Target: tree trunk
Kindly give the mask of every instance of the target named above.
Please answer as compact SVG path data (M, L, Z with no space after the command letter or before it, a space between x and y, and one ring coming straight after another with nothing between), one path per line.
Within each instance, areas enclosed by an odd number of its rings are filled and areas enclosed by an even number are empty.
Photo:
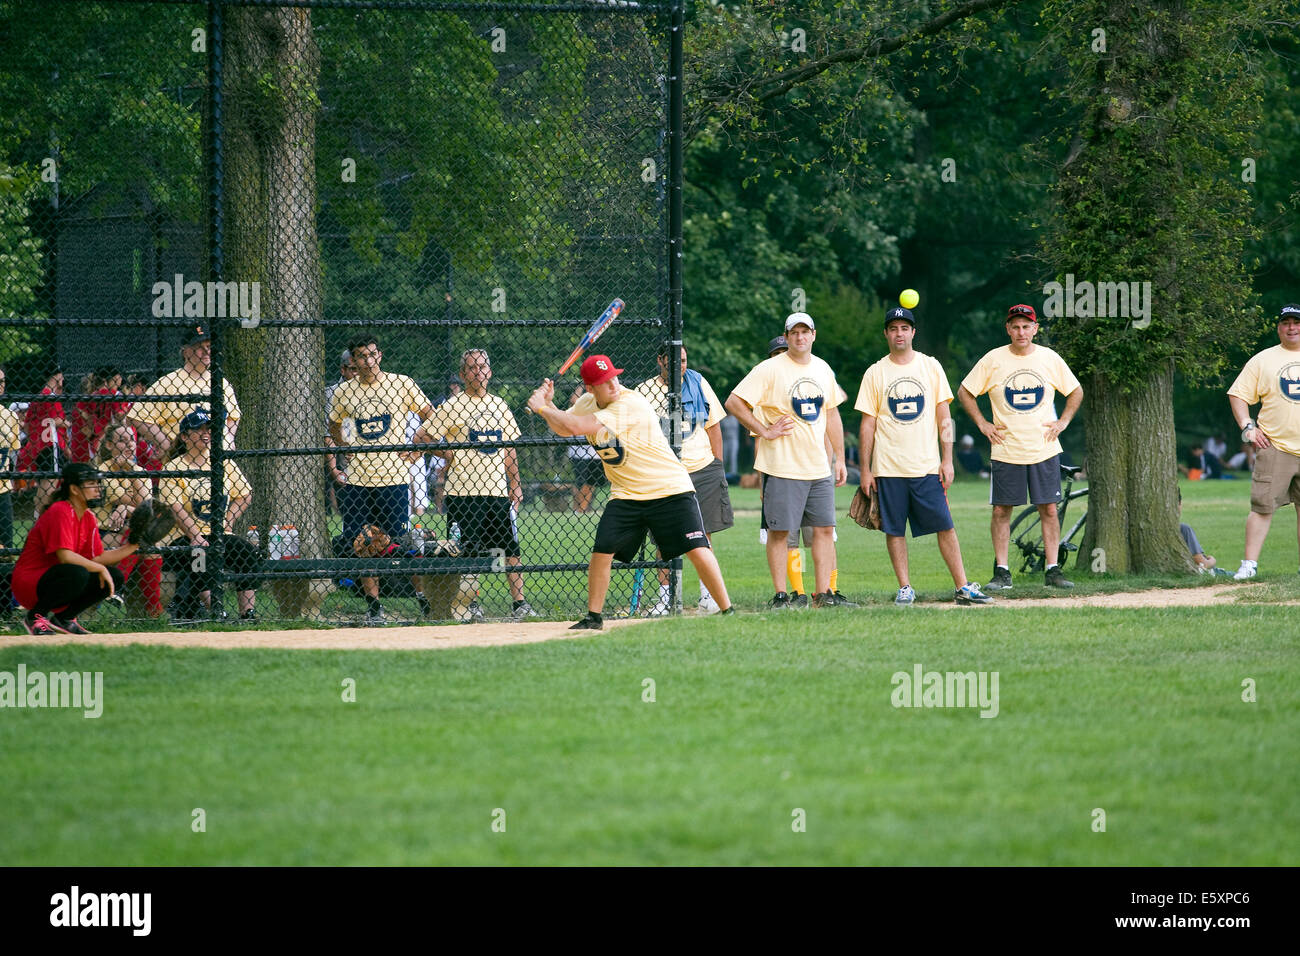
M229 7L225 73L227 113L226 211L228 281L260 281L262 317L277 320L318 320L322 314L322 280L316 221L316 116L318 105L319 54L308 9L262 9ZM289 449L322 445L325 431L323 330L319 327L232 328L226 339L225 370L240 400L243 415L236 442L241 449ZM303 558L328 555L322 459L312 454L241 460L255 491L248 519L264 533L272 524L292 524L298 529Z
M1087 426L1088 519L1077 567L1113 573L1167 573L1193 570L1191 559L1179 535L1176 457L1172 399L1173 369L1169 366L1151 371L1144 386L1125 396L1099 371L1085 385L1085 411Z

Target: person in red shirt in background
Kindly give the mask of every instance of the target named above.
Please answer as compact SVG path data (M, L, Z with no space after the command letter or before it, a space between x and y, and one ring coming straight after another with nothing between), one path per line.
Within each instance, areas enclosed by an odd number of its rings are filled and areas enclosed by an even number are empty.
M17 470L24 471L40 470L35 467L38 456L47 448L57 448L57 453L52 456L58 469L70 453L69 428L62 401L33 401L26 410L24 417L24 430L26 434L26 441L19 453ZM41 395L56 396L64 393L64 376L61 370L55 369L47 379Z
M91 463L97 455L103 432L113 420L124 416L130 407L130 402L90 401L76 403L71 438L71 456L73 461ZM118 369L111 367L101 367L90 374L87 378L85 390L87 394L110 396L121 395L122 375Z
M93 509L102 503L99 473L90 465L73 462L62 469L60 484L54 500L33 525L12 575L12 590L21 605L29 609L23 623L29 635L50 636L55 633L80 634L90 633L76 622L79 613L113 595L125 580L115 565L138 550L138 544L127 544L105 553Z

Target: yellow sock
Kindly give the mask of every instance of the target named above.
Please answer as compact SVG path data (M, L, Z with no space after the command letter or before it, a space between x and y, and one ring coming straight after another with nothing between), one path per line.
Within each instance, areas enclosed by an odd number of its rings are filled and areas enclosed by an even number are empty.
M802 552L800 548L792 548L787 551L787 573L789 581L789 588L792 593L804 593L802 573L803 569Z
M831 592L838 592L838 568L832 568L830 575L830 583L829 588Z

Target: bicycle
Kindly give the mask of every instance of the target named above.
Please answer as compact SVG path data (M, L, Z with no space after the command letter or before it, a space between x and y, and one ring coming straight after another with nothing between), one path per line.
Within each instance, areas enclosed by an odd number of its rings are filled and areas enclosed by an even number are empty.
M1014 547L1018 549L1023 557L1020 573L1043 572L1045 568L1045 549L1037 506L1031 504L1017 515L1010 526L1010 533ZM1086 487L1073 491L1073 484L1081 469L1073 466L1060 465L1063 485L1061 502L1057 508L1061 531L1057 563L1064 569L1069 553L1077 552L1087 518L1086 506L1072 526L1066 531L1067 512L1072 501L1087 497L1090 490Z

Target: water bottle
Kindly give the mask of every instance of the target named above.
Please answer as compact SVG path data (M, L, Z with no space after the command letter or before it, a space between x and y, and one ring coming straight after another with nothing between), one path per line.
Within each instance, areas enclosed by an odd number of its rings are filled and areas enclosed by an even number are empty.
M411 538L413 549L417 554L424 555L424 529L417 525L412 528L411 534Z
M456 522L452 522L450 528L450 534L452 542L459 546L462 534L459 524Z
M250 526L246 535L247 540L255 547L260 546L260 538L257 526Z

